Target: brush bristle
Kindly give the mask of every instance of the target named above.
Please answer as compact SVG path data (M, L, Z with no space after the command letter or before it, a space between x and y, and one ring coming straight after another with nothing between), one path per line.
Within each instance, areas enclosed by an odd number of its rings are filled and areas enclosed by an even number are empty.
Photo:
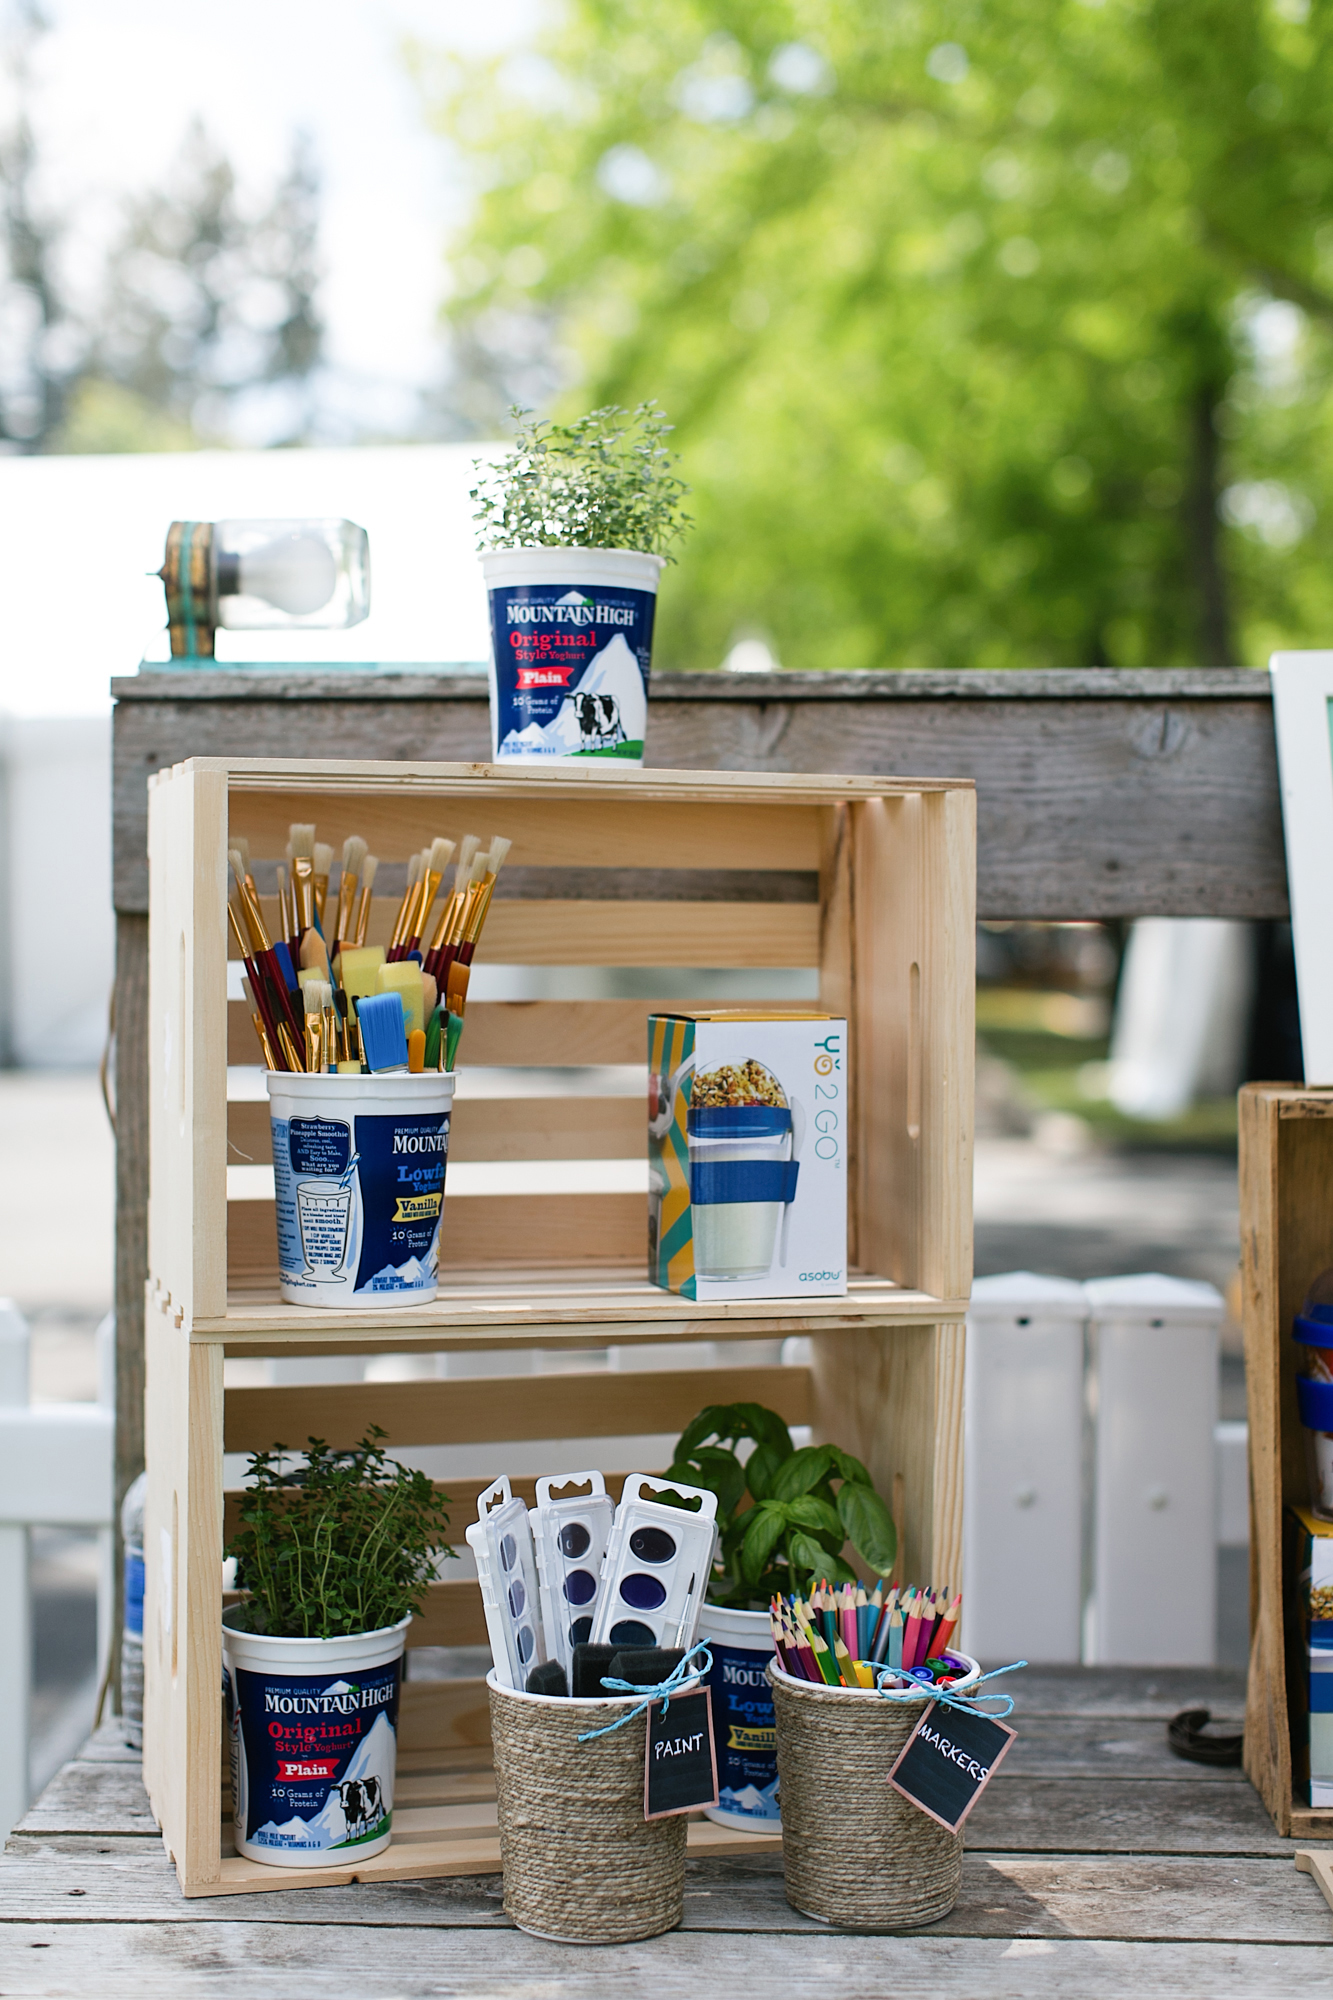
M304 1010L307 1015L320 1014L325 1003L320 996L328 990L322 981L310 981L303 986Z
M285 894L288 883L288 871L284 863L277 863L276 868L276 877L279 894Z
M433 841L429 852L428 865L429 872L437 876L442 875L455 851L455 842L439 836Z
M422 855L419 853L412 855L408 863L406 880L409 889L421 881L423 870Z
M324 843L316 843L313 850L315 874L326 878L330 872L334 856L334 850L332 846Z
M366 853L360 873L361 888L366 891L371 890L375 881L379 864L377 857L372 854Z
M469 880L472 862L480 843L478 836L465 835L461 843L455 868L455 891L460 892L466 887Z
M314 848L315 827L313 823L293 823L289 828L290 850L293 857L299 857L313 860Z
M487 853L483 850L475 855L468 878L469 885L479 883L486 878L488 857Z
M250 852L248 839L238 836L231 839L230 846L241 854L243 861L248 869L249 864Z
M357 836L350 836L343 842L342 867L345 873L359 876L368 851L366 841Z
M488 873L498 874L512 846L512 840L504 837L495 837L492 841L488 858Z
M243 886L246 872L243 856L237 848L231 847L228 852L228 861L239 885Z

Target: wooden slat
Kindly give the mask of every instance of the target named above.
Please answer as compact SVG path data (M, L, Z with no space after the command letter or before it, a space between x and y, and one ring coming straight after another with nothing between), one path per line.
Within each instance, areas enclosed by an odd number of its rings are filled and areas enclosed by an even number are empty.
M764 903L538 900L529 902L498 899L491 905L479 950L482 961L498 964L727 967L815 966L818 962L818 909L814 904ZM376 897L367 934L369 944L388 942L397 903ZM261 898L270 935L278 922L276 899ZM233 955L237 949L229 928L228 949Z
M719 1003L704 999L529 1001L501 1002L469 1001L460 1053L460 1069L482 1065L555 1066L643 1063L646 1058L646 1025L650 1012L703 1010L712 1005L745 1006L744 995ZM235 1000L228 1005L228 1063L256 1065L262 1059L247 1006ZM757 997L755 1005L771 1007L774 1002Z
M511 773L492 782L475 776L432 780L419 766L382 769L379 777L297 775L287 765L287 784L251 774L232 778L229 829L247 837L256 856L282 857L291 821L315 819L319 837L339 850L348 834L360 834L383 861L404 861L439 832L456 839L469 829L485 840L501 832L514 842L508 859L513 866L655 868L712 868L722 856L728 868L812 871L818 867L817 811L821 784L837 793L837 781L789 780L787 799L738 798L747 778L733 773L730 798L720 796L729 781L719 781L702 792L697 773L685 781L694 797L662 799L548 796L523 796Z
M546 1196L446 1196L440 1246L440 1270L473 1269L489 1265L521 1267L551 1265L564 1259L577 1264L583 1251L605 1263L642 1268L646 1262L646 1215L643 1195L613 1194L590 1196L553 1194ZM272 1200L227 1203L228 1277L234 1282L277 1276L276 1218Z
M466 1525L475 1517L478 1497L493 1482L480 1478L452 1478L445 1482L435 1482L437 1491L447 1498L455 1542L461 1534L460 1524ZM240 1528L240 1489L229 1489L224 1495L224 1537L229 1540ZM513 1495L524 1499L529 1508L536 1505L536 1474L528 1476L510 1474L510 1484ZM607 1492L617 1504L628 1472L602 1470ZM651 1467L639 1467L640 1471L654 1471Z
M803 1367L770 1367L702 1370L574 1372L555 1375L230 1389L225 1395L224 1448L231 1453L268 1449L277 1440L296 1447L313 1434L338 1449L352 1446L370 1424L380 1425L392 1445L464 1444L564 1437L594 1437L668 1433L680 1430L705 1404L755 1400L777 1410L789 1424L808 1421L809 1376Z
M641 1098L635 1097L542 1097L456 1100L451 1119L448 1162L640 1158L645 1151L645 1113ZM272 1158L270 1113L267 1103L243 1102L228 1105L228 1163L268 1164Z

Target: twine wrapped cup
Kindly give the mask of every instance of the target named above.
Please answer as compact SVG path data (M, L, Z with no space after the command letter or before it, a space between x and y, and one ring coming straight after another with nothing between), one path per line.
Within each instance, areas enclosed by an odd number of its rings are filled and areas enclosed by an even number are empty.
M629 1696L590 1700L532 1695L501 1685L493 1669L488 1677L505 1910L521 1930L555 1941L577 1943L621 1943L650 1938L675 1927L682 1918L687 1821L680 1815L647 1821L643 1817L647 1717L643 1713L608 1734L580 1744L579 1733L602 1728L642 1697ZM695 1678L679 1690L690 1693L701 1683Z
M946 1831L887 1783L889 1773L932 1697L924 1692L920 1701L887 1701L875 1690L838 1690L788 1677L773 1661L767 1671L774 1695L786 1897L797 1911L847 1930L893 1931L926 1925L947 1915L958 1898L963 1839ZM970 1662L969 1682L981 1671Z

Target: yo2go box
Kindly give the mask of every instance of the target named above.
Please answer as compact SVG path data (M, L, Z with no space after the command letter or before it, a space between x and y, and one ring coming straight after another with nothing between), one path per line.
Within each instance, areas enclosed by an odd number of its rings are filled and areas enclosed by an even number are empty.
M846 1021L824 1013L715 1011L649 1016L649 1279L667 1291L698 1300L840 1296L846 1293L848 1076Z

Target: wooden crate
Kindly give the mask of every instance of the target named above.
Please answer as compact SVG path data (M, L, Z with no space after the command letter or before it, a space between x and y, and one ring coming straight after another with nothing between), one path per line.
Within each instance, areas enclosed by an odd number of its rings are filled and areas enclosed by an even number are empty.
M1333 1836L1333 1810L1312 1810L1293 1785L1293 1751L1287 1687L1288 1663L1298 1672L1298 1638L1291 1615L1294 1578L1284 1576L1284 1509L1308 1502L1308 1480L1295 1386L1297 1352L1291 1324L1313 1277L1333 1263L1333 1090L1252 1083L1240 1093L1240 1178L1243 1308L1249 1435L1251 1552L1251 1645L1245 1733L1245 1767L1281 1834L1328 1839Z
M218 1594L224 1523L223 1454L316 1435L349 1444L374 1420L398 1447L672 1433L706 1400L759 1399L856 1451L901 1503L904 1573L942 1583L960 1575L962 1324L970 1284L975 818L972 787L940 781L471 766L197 759L159 775L150 786L150 1115L145 1772L151 1798L187 1895L301 1884L223 1852ZM278 1295L272 1194L258 1179L269 1156L265 1107L227 1099L227 1063L255 1061L252 1027L226 993L227 837L246 835L256 865L280 856L292 819L316 819L322 841L361 832L388 869L437 832L507 833L515 843L482 942L490 964L817 968L822 1004L850 1019L848 1159L851 1284L846 1299L701 1303L669 1296L646 1281L646 1194L623 1190L646 1149L639 1099L581 1098L568 1144L570 1100L530 1093L458 1102L451 1139L440 1296L432 1305L347 1312L285 1306ZM362 1877L468 1872L499 1865L484 1772L487 1722L482 1683L408 1683L401 1739L405 1810L388 1853L344 1872ZM600 1371L223 1389L226 1358L637 1346L660 1341L768 1340L796 1332L812 1336L812 1366ZM472 1003L462 1051L465 1068L644 1063L650 999ZM599 1193L496 1193L485 1172L497 1162L548 1161L557 1138L560 1158L604 1163ZM483 1643L485 1631L475 1584L439 1583L408 1646ZM480 1481L450 1481L456 1534L471 1516ZM397 898L377 898L370 936L382 935ZM691 1835L719 1845L721 1828Z

